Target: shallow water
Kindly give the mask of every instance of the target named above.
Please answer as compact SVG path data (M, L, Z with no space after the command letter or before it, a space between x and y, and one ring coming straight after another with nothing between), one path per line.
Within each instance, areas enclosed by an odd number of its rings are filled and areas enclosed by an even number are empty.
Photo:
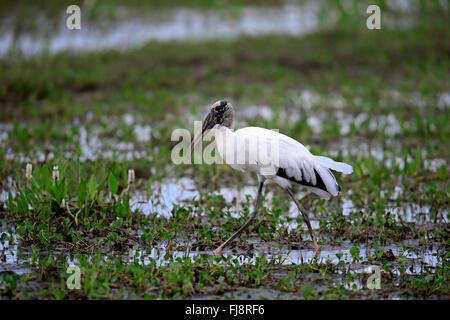
M361 290L366 288L365 278L352 277L348 280L347 274L371 274L370 265L381 267L381 278L386 277L381 264L381 260L376 258L375 251L370 244L362 244L356 245L360 251L356 258L349 253L354 244L346 240L336 245L320 245L321 252L319 262L338 266L337 272L329 273L319 282L308 278L307 282L319 291L342 286L348 290ZM230 263L237 265L248 264L255 264L260 258L276 265L296 265L306 263L314 263L314 251L312 247L292 250L286 247L280 246L276 241L266 242L258 238L251 238L246 240L249 249L236 250L232 246L223 250L223 257L232 259ZM424 271L431 272L437 266L443 263L442 246L434 243L428 243L425 247L417 240L407 240L400 243L395 243L379 247L384 252L392 251L395 261L390 271L391 275L398 276L402 274L413 275L421 275ZM167 242L162 241L157 245L145 250L137 247L119 252L112 252L104 257L107 260L111 258L120 256L122 261L130 263L136 262L142 265L154 265L158 267L165 266L172 263L178 259L188 259L193 261L200 255L212 256L212 252L208 250L190 250L195 243L191 241L176 241L185 249L181 250L169 250ZM12 238L8 237L0 246L0 280L4 273L12 273L20 275L33 272L31 252L29 248L21 247L18 243L12 226ZM237 287L235 291L227 293L227 298L245 298L262 296L276 298L292 298L296 295L265 288L260 290ZM55 250L51 255L56 259L60 259L68 265L79 264L78 260L69 251ZM34 259L47 259L49 252L41 251ZM4 222L0 233L7 233L9 227ZM319 281L321 277L316 273L309 275ZM189 189L189 181L184 181L183 185ZM221 260L210 263L223 263Z
M103 17L92 19L83 10L88 6L82 5L81 30L69 30L66 25L67 14L63 9L57 22L50 20L40 12L35 13L34 18L38 31L15 33L21 19L34 19L29 16L13 16L0 22L0 58L12 52L19 52L26 57L46 53L53 54L64 51L84 52L96 50L133 48L149 41L199 40L233 38L241 36L255 36L271 34L280 34L300 36L334 25L339 12L330 11L335 8L328 6L323 9L317 1L306 1L296 2L288 1L280 6L246 6L230 12L207 9L178 8L168 9L145 8L133 9L118 6L113 18ZM401 1L408 4L395 5L396 1L388 1L388 7L403 14L390 15L390 11L383 15L383 27L403 29L412 27L416 21L417 1ZM448 12L448 7L440 3L442 9ZM328 10L327 17L323 16L323 10ZM361 5L361 12L365 11Z
M199 200L201 195L193 179L188 177L180 178L166 178L160 181L152 181L150 194L143 190L130 191L130 210L146 215L151 215L156 213L158 217L168 218L172 217L172 211L177 206L190 206L194 200ZM396 221L423 223L438 220L448 223L449 210L442 207L438 210L428 205L423 205L412 202L407 202L397 205L394 201L403 194L403 187L395 186L393 193L381 192L381 197L388 200L386 209ZM257 186L248 185L241 188L231 187L222 187L211 193L216 196L222 196L227 206L226 210L234 218L239 218L243 216L245 207L252 213L254 206L254 200L256 196ZM289 233L298 227L297 219L300 215L295 204L291 200L288 212L281 216L279 226L287 227ZM342 196L338 205L342 212L343 216L351 218L351 214L362 211L366 213L367 209L355 203L347 196ZM0 205L6 205L11 191L13 199L17 193L13 177L7 177L0 194ZM263 207L272 208L274 197L273 188L279 188L271 184L264 196ZM313 229L319 229L319 217L310 211L311 224ZM299 187L295 195L300 199L310 194ZM324 204L331 209L335 204ZM354 192L349 189L346 194L350 195ZM290 217L292 221L286 221L286 217Z
M161 182L156 182L152 183L152 195L148 198L145 192L137 192L132 195L130 199L131 210L135 211L136 210L144 215L148 215L157 212L159 216L168 218L172 216L172 211L175 205L182 205L192 200L200 195L193 180L189 178L182 178L180 179L167 179Z
M236 108L237 120L236 128L247 126L247 121L260 118L272 122L272 130L287 123L293 126L303 117L307 117L307 124L314 134L320 135L331 118L339 126L340 140L331 142L326 148L325 156L336 157L340 155L344 157L371 158L384 163L389 169L395 165L403 170L405 164L414 161L409 154L405 160L398 151L403 149L401 134L404 126L414 130L417 124L415 119L400 120L393 114L383 115L364 112L356 113L343 109L343 106L360 105L364 102L353 102L336 93L320 94L313 90L306 89L291 92L288 106L276 110L269 105L242 105ZM114 159L118 161L130 161L136 159L152 160L155 153L149 152L152 136L158 137L159 131L156 125L141 122L137 114L125 113L119 121L112 121L106 117L101 120L103 125L86 124L93 118L92 113L87 113L82 123L78 118L63 126L59 131L69 133L78 131L65 150L61 148L59 155L68 159L77 158L75 151L66 151L73 149L73 144L79 144L81 152L80 161L92 161L102 159ZM393 105L404 104L422 108L432 105L444 109L450 109L449 92L443 92L431 98L416 92L406 94L399 91L392 90L380 93L382 97L380 104ZM47 151L32 149L28 152L19 151L17 153L10 148L12 137L13 124L0 122L0 148L6 148L5 160L15 160L26 163L36 159L40 162L54 159L56 150L51 149ZM353 126L357 132L360 130L378 133L382 132L390 138L383 141L373 141L365 139L356 139L349 136ZM448 159L428 156L426 149L422 150L424 168L436 173L440 166L448 164ZM189 113L186 126L200 119ZM124 130L132 130L133 136L129 139L125 138ZM323 106L334 109L323 112ZM305 146L311 142L301 141ZM357 96L352 100L363 100Z
M253 250L239 251L228 249L223 250L223 257L235 260L237 264L255 263L257 257L265 259L269 262L285 265L308 263L313 263L315 254L313 249L288 250L283 248L273 247L257 240L249 240L254 246ZM426 249L418 249L418 243L410 240L398 245L394 244L383 247L384 251L392 250L393 255L397 258L402 256L407 259L407 263L400 266L406 267L405 273L410 274L419 274L424 271L424 267L433 268L439 263L437 249L432 244ZM367 272L367 259L373 259L374 250L359 246L358 263L350 253L352 244L346 242L339 246L320 246L321 250L319 261L326 262L336 265L341 261L345 261L345 266L350 270L360 272ZM149 250L139 250L131 249L128 253L129 262L136 260L142 265L155 264L159 266L166 265L179 258L194 261L195 257L201 255L212 255L212 251L168 251L162 244ZM25 262L31 263L30 253L18 248L17 243L11 245L7 240L0 248L0 252L5 252L6 258L0 266L0 272L11 271L17 274L30 273L32 268L23 266ZM65 257L69 264L77 263L77 260L67 253L54 251L53 255ZM402 250L406 243L411 250ZM48 253L43 252L40 256L45 258ZM398 273L397 268L391 272ZM342 255L339 259L337 254Z
M122 15L128 18L123 20L119 18L115 21L93 21L82 18L81 30L68 30L65 23L67 16L64 12L61 16L59 27L52 31L47 38L44 34L28 33L15 35L12 27L4 23L0 37L0 56L5 56L13 48L21 52L26 56L32 56L43 52L56 53L67 50L78 51L89 51L116 48L128 48L137 46L148 41L164 41L198 39L232 38L244 35L251 36L270 34L278 34L301 35L316 30L319 26L319 6L314 1L307 1L300 4L287 3L280 7L267 7L247 6L234 13L219 12L211 10L199 10L184 8L179 8L167 10L142 9L129 12L130 9L120 8L121 11L127 11ZM41 16L41 24L47 32L50 28L47 21Z
M277 264L286 265L308 263L313 263L315 254L313 249L290 250L283 248L274 247L257 239L251 239L247 242L253 244L253 249L242 251L231 249L224 249L223 256L237 261L238 264L255 263L258 257ZM425 267L434 268L438 263L439 265L437 247L432 244L426 249L419 247L419 242L412 240L408 240L400 244L393 244L382 247L384 252L391 251L397 260L401 257L406 258L406 263L399 263L399 266L406 268L405 273L412 275L422 273ZM326 262L336 265L341 261L345 262L346 269L356 272L369 273L367 262L374 259L374 251L363 246L359 246L360 250L357 260L349 253L353 245L349 241L344 241L340 246L320 246L321 250L319 261ZM129 255L130 262L137 259L139 263L146 265L149 264L164 265L169 264L171 260L167 260L167 254L175 261L177 258L194 260L197 255L212 255L212 251L166 251L165 247L161 246L150 250L130 250ZM391 271L395 274L400 274L397 268ZM402 246L406 246L410 249L404 250ZM340 259L337 255L341 255Z

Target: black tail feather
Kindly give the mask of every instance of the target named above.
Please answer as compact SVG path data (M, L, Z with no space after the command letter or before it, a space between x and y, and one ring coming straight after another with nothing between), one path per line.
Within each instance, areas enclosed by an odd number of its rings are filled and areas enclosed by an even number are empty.
M276 175L291 181L305 186L318 188L326 192L328 192L328 191L321 177L315 169L314 168L314 172L316 179L316 183L314 186L311 181L309 182L308 182L303 179L299 181L295 177L291 177L287 176L286 171L284 168L279 168L277 171ZM340 190L340 186L338 186L339 192Z

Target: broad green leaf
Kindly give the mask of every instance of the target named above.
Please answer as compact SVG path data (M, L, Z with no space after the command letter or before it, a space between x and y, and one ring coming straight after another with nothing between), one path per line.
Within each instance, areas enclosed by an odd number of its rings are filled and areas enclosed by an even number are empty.
M438 175L440 179L440 180L445 181L446 179L446 166L447 165L443 164L439 167L438 171Z
M88 189L90 197L90 199L93 199L95 192L97 188L97 181L95 175L92 175L89 181L88 185Z
M108 185L110 190L112 194L116 194L118 191L118 181L114 174L110 171L108 178Z
M86 183L85 181L81 181L78 186L77 194L79 203L80 206L83 202L84 203L86 196Z

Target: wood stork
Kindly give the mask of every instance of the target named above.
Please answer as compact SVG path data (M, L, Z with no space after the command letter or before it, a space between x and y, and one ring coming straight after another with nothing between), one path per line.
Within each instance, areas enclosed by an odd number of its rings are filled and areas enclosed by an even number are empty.
M352 166L345 163L335 161L327 157L312 155L307 148L297 141L287 136L275 131L257 127L246 127L232 132L234 113L232 105L227 100L219 100L213 104L203 121L202 129L197 132L191 144L191 152L207 132L213 128L217 151L225 162L233 168L242 171L247 170L257 174L259 183L253 214L247 222L227 240L213 252L218 255L226 245L234 239L254 221L258 213L261 194L265 180L271 180L286 190L300 211L307 226L314 245L316 257L320 254L316 239L312 230L307 211L303 207L296 198L292 190L292 185L299 185L308 189L322 198L327 198L338 195L340 188L330 169L349 175L353 172Z

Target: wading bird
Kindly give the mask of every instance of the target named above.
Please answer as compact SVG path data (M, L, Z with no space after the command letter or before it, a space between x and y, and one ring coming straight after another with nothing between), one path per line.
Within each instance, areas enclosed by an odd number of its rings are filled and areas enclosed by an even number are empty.
M266 180L273 181L287 191L301 213L310 233L317 258L319 254L319 249L306 211L296 198L291 187L296 184L308 189L322 198L327 198L338 195L340 188L330 169L349 175L353 172L352 166L345 163L335 161L327 157L312 155L307 148L297 141L287 136L275 131L257 127L246 127L232 132L234 113L232 105L224 99L214 103L205 117L201 129L195 135L190 147L190 152L193 151L198 142L202 141L205 134L212 129L215 139L216 149L226 164L237 170L255 172L258 177L259 184L252 216L244 225L213 252L218 255L226 245L234 239L253 222L257 215L263 186Z

